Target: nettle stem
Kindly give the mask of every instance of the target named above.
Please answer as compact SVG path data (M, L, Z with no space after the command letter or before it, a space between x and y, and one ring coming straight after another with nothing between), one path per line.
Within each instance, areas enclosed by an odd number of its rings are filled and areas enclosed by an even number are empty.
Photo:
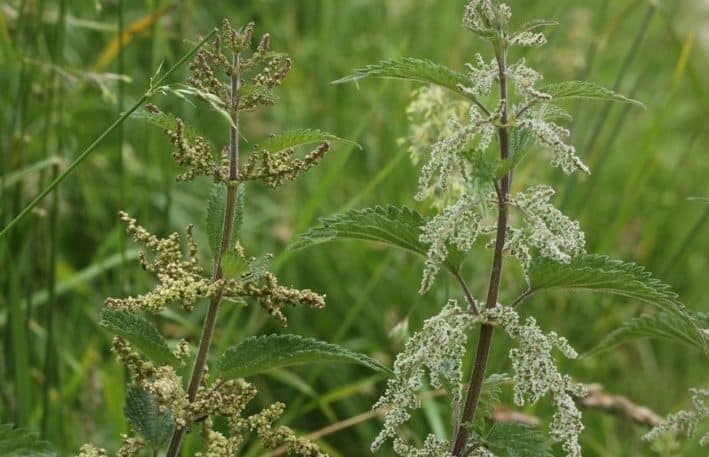
M229 165L229 177L220 245L218 251L215 256L212 273L212 281L217 281L223 278L222 264L222 258L230 248L237 197L237 183L239 176L239 118L237 94L241 84L240 75L240 54L234 54L232 62L230 100L230 110L232 118L230 129ZM222 289L210 299L199 343L198 352L193 366L192 373L187 393L190 402L194 401L206 371L206 364L215 328L219 306L222 300ZM182 441L186 431L185 428L178 429L174 431L166 457L178 457Z
M467 445L469 433L466 425L474 419L480 398L493 335L493 326L489 324L482 324L473 371L469 383L465 406L461 419L458 423L452 454L455 457L465 457L467 453ZM507 203L511 186L512 174L510 170L495 186L497 192L498 216L494 254L485 308L493 308L497 306L503 265L503 254L508 224L508 210ZM508 93L506 71L506 51L503 49L496 52L499 71L501 106L500 126L498 131L501 160L508 159L510 152L508 118Z

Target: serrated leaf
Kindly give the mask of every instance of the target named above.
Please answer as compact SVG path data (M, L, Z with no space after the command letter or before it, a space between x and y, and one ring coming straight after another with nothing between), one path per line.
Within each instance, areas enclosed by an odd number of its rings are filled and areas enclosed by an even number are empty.
M636 339L649 338L655 338L689 346L703 351L707 344L707 337L691 331L686 331L686 322L673 314L660 312L650 315L640 316L632 319L610 333L596 346L585 354L584 357L592 356L610 349L622 343ZM703 329L705 326L698 317L696 320Z
M518 424L500 423L496 423L491 428L486 438L487 445L500 457L553 457L552 449L549 441L540 431Z
M338 84L357 81L369 77L409 80L424 83L434 84L445 88L467 97L459 86L470 86L470 78L464 74L437 63L424 59L405 57L406 58L387 60L355 70L353 74L332 82Z
M172 415L168 410L160 411L152 395L139 387L134 385L130 385L127 391L126 402L124 408L125 415L133 430L144 438L151 447L158 448L167 442L172 434L174 426Z
M169 130L174 131L176 128L178 118L171 114L163 112L154 112L147 109L143 109L141 110L136 110L131 116L132 119L139 120L160 128L163 130ZM185 124L184 129L185 134L188 139L193 140L198 136L194 129Z
M178 361L169 348L165 340L155 326L149 321L140 315L120 310L104 309L102 314L102 318L99 324L101 327L125 339L142 352L151 360L163 364L174 364Z
M310 144L317 144L329 141L341 142L353 145L361 149L357 143L339 137L324 131L312 129L302 129L283 132L273 135L261 143L254 147L254 150L265 151L270 154L274 154L289 149Z
M13 424L2 424L0 427L0 456L7 457L55 457L57 454L50 443L39 439L36 433L31 432L23 428L14 428Z
M492 414L499 404L502 390L502 386L510 381L509 375L503 374L492 374L485 378L480 396L476 414L474 419L470 427L476 434L482 434L491 418Z
M365 355L352 352L342 347L317 340L296 335L268 335L248 338L227 350L221 357L217 364L218 370L223 374L230 377L246 377L265 372L275 368L280 368L307 364L326 363L353 363L362 365L377 371L391 373L388 369L375 360Z
M224 214L227 203L227 196L228 190L226 184L222 183L214 183L207 204L207 231L209 246L213 254L216 255L220 248L224 219ZM239 236L243 223L243 219L245 195L245 185L242 183L238 185L236 192L236 200L232 236L230 243L231 248L235 239Z
M320 219L320 224L299 235L296 240L291 246L292 249L299 249L336 240L363 240L384 243L426 256L429 246L419 240L421 228L427 221L422 215L408 208L388 205L358 210L353 210L337 215ZM451 247L445 265L450 271L457 271L463 260L463 255Z
M593 292L601 292L621 296L652 305L660 312L672 316L678 332L683 333L686 341L699 342L703 351L707 352L708 344L696 320L679 301L677 296L667 284L656 278L642 267L633 263L627 263L598 255L584 255L573 259L569 264L558 263L544 258L539 258L532 262L529 272L530 293L535 293L547 290L559 289L574 290L585 290Z
M590 99L621 102L628 103L644 108L645 106L642 102L626 97L602 86L591 82L583 81L566 81L546 86L540 89L543 92L551 95L554 100L567 99Z
M528 32L536 29L542 27L553 26L558 25L558 22L552 20L539 19L535 20L532 20L525 23L518 31L524 32Z

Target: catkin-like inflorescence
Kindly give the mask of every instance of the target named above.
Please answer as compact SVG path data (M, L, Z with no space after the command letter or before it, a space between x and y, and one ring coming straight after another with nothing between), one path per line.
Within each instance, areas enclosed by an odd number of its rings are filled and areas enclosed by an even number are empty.
M240 179L246 181L261 181L273 188L277 187L289 180L294 180L298 175L307 171L317 165L331 149L330 142L323 142L301 159L294 157L296 150L291 148L272 154L267 151L256 151L249 156L241 170L240 175Z
M485 310L483 314L489 320L498 324L518 345L509 352L512 365L514 400L519 407L529 403L535 403L544 396L550 395L555 410L550 427L550 434L553 439L561 443L568 457L581 457L581 450L577 439L584 428L581 419L581 415L572 397L586 396L584 385L574 383L570 377L559 372L552 356L552 351L557 348L565 357L573 359L577 357L576 351L571 347L566 339L553 332L546 334L540 329L534 318L528 317L524 322L513 308L499 306Z
M529 116L525 116L517 120L518 126L531 132L537 139L542 144L550 148L553 154L552 165L561 169L567 174L571 174L577 171L590 174L590 169L581 160L576 154L575 147L565 143L564 139L570 135L570 132L566 129L553 122L543 120Z
M212 147L207 140L200 136L197 136L193 139L188 138L185 129L185 125L182 119L177 118L174 130L166 130L166 133L173 147L172 157L178 165L187 168L187 171L177 176L177 181L188 181L193 179L198 176L210 176L215 174L215 162Z
M404 350L398 354L394 366L395 376L388 381L386 391L373 407L384 410L384 427L372 444L372 450L378 450L388 439L396 439L398 428L410 419L410 410L420 407L419 394L425 384L424 375L428 372L432 388L442 388L444 379L458 388L454 395L459 399L462 382L462 360L465 354L467 333L474 323L480 321L477 317L459 307L456 301L452 300L437 315L425 321L423 328L408 340ZM443 455L436 453L411 454L411 448L403 443L395 441L395 447L405 452L398 454L404 457L412 455L433 456L438 457ZM439 449L442 443L430 441L431 449Z
M430 289L442 263L447 259L449 251L448 244L453 245L459 252L468 252L472 247L480 231L480 225L482 221L482 214L480 208L480 203L477 197L465 194L461 196L457 202L432 219L421 228L420 241L429 245L422 282L419 293L425 293Z
M137 242L142 244L150 251L155 252L152 262L148 261L145 255L141 254L140 258L144 269L156 274L159 284L151 291L136 297L118 298L108 298L105 303L109 308L120 309L132 312L148 311L153 312L159 312L171 303L177 303L187 310L191 310L199 298L213 296L221 287L220 281L213 282L203 276L203 270L197 257L197 248L192 235L192 227L188 228L186 234L188 252L186 258L183 254L179 234L173 233L166 238L159 238L151 234L144 228L137 224L135 219L129 217L125 212L121 212L120 216L127 226L127 232Z
M541 256L562 263L569 263L573 257L585 253L585 235L581 230L578 222L570 219L552 205L549 201L555 192L551 187L544 185L537 185L524 192L511 196L509 203L517 208L522 214L526 224L520 231L513 232L508 243L508 249L517 251L523 261L530 262L529 250L520 249L519 244L523 243L536 249ZM528 269L529 263L523 263L524 268Z
M665 433L684 433L687 437L691 437L696 434L697 429L700 423L709 419L709 389L690 389L693 409L679 412L670 415L643 437L643 439L650 441L658 438ZM709 431L700 438L700 445L705 446L709 445Z
M309 289L300 290L280 285L275 275L269 272L264 272L258 275L247 275L247 280L236 280L228 281L223 290L224 298L251 298L257 301L264 310L285 327L288 321L282 311L285 306L308 306L317 309L325 307L325 297Z

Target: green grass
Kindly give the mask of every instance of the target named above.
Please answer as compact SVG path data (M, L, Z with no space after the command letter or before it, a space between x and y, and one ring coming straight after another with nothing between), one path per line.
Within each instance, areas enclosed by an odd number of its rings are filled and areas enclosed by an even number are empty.
M247 206L246 244L275 253L283 282L327 293L327 309L290 311L288 331L340 344L390 363L403 342L388 332L405 319L413 332L456 288L442 280L426 297L417 294L422 265L412 256L371 245L342 243L295 253L282 251L294 235L321 217L346 209L389 203L413 205L417 172L396 141L408 131L404 110L414 85L375 80L345 85L329 84L359 67L382 59L406 56L426 58L460 69L479 44L458 24L463 0L335 0L212 2L154 0L123 2L70 1L61 15L58 2L11 0L0 5L0 222L2 228L50 183L57 163L61 174L80 151L117 119L117 113L139 100L161 60L168 68L226 15L236 24L255 19L258 31L271 30L273 43L293 56L296 67L279 93L282 101L273 112L250 114L245 121L247 138L262 138L275 131L315 126L362 144L364 150L342 147L298 183L273 191L253 187ZM511 0L517 17L557 19L546 50L530 50L526 56L550 81L587 78L645 102L647 111L600 103L569 106L577 113L573 140L595 173L586 179L568 178L529 160L520 172L517 185L553 179L565 211L580 220L588 238L589 250L640 263L674 286L690 309L709 312L707 201L689 199L709 196L706 119L709 110L707 45L698 1L662 2L659 10L643 0L569 2ZM120 134L112 133L48 196L0 242L0 423L13 422L41 432L67 456L88 440L114 449L126 424L122 414L123 374L109 351L110 336L96 325L104 297L145 291L150 281L137 265L133 244L125 242L125 266L122 270L123 233L115 213L122 207L160 234L204 219L204 202L210 187L209 179L190 186L176 183L167 140L151 127L128 120ZM645 341L622 346L619 351L567 364L563 368L584 382L600 382L609 390L666 413L688 404L687 388L707 383L706 360L684 348ZM311 370L300 368L255 378L263 404L279 398L290 404L284 419L299 431L310 432L364 413L383 390L383 377L346 365ZM536 314L545 328L557 328L582 352L642 307L635 303L578 294L536 297L525 311ZM599 412L588 412L582 442L587 456L653 455L640 439L643 429ZM280 331L256 309L222 309L218 339L225 347L257 333ZM156 22L137 31L100 72L123 70L130 79L121 90L114 80L94 77L94 64L119 29L173 5ZM378 425L375 417L327 436L322 442L336 456L365 456ZM195 116L195 108L161 97L157 104L171 105L213 138L224 138L225 125L216 117ZM173 337L194 336L205 306L187 319L168 312L163 316L163 331ZM478 296L485 288L490 253L479 247L464 271ZM418 430L448 423L448 410L433 400L412 423ZM503 337L494 343L490 372L507 368ZM502 285L513 285L521 279L511 268ZM526 411L548 417L548 404ZM683 455L704 455L690 445ZM264 455L256 448L249 448L245 456Z

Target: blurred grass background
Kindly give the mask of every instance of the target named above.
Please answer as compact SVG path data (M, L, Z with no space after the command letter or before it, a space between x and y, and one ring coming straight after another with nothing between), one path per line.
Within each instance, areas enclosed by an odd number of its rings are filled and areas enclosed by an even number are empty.
M0 3L0 221L3 226L69 161L143 93L160 62L173 63L195 39L227 17L236 25L255 20L258 32L270 31L274 48L291 54L296 66L280 92L282 101L275 109L247 116L244 135L252 143L279 129L319 127L363 144L363 151L342 147L303 179L274 192L252 187L249 192L244 243L253 255L273 251L282 281L327 293L328 307L323 311L291 310L288 331L340 343L390 363L409 333L457 291L444 280L426 297L417 294L422 264L408 255L365 244L339 244L295 253L283 251L290 240L321 217L349 208L391 203L426 208L412 202L418 172L397 140L408 132L404 111L414 85L387 81L363 81L359 87L328 84L353 69L380 59L404 56L426 57L459 69L481 45L459 25L463 0L258 0L200 2L195 0L6 0ZM540 17L558 20L546 48L529 51L525 57L551 81L587 78L644 101L647 111L595 103L569 106L576 115L572 139L594 172L590 177L565 177L538 160L525 163L516 186L551 180L559 190L557 205L581 222L587 234L589 250L640 263L674 286L690 308L707 312L709 241L706 228L709 191L707 145L709 8L707 1L590 0L584 1L511 1L517 22ZM89 440L112 449L127 427L122 415L124 374L109 351L110 337L96 326L104 297L145 291L151 283L135 262L136 247L124 238L115 213L124 208L151 230L163 234L203 220L208 179L188 185L176 183L167 140L157 129L129 120L0 244L0 422L12 422L38 431L68 456ZM623 345L618 351L564 365L580 381L602 383L608 391L624 395L663 414L688 404L687 388L709 383L706 359L681 347L645 341ZM342 366L277 372L254 380L262 392L257 402L286 401L289 407L283 421L306 433L366 412L385 387L382 378L357 368ZM639 304L582 295L546 295L535 298L527 308L547 329L558 328L581 352L640 309ZM640 438L644 430L616 418L588 411L582 443L587 456L654 455ZM222 308L217 351L251 334L282 331L256 310ZM376 417L327 436L320 443L335 456L364 456L379 425ZM225 140L223 121L167 97L154 102L177 112L219 144ZM428 428L445 435L449 412L443 404L430 399L411 427L421 437ZM173 338L196 336L204 308L186 318L171 312L161 317L162 329ZM471 285L481 295L486 284L489 254L479 247L465 269ZM497 338L489 372L506 370L505 340ZM505 279L508 300L520 289L520 273L511 267ZM524 411L549 418L548 404ZM679 455L701 456L703 451L688 444ZM245 456L265 455L257 446L249 446ZM188 455L197 444L195 436L187 444Z

